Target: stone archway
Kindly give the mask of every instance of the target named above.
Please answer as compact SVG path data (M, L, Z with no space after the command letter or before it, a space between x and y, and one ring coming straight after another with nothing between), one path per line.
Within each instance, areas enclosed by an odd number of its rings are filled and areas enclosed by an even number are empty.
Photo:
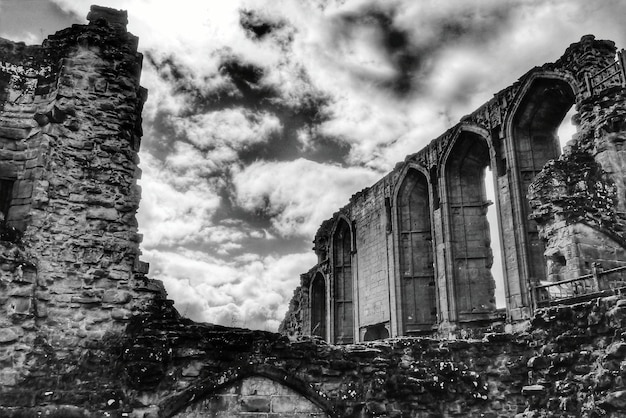
M310 296L311 328L311 335L315 335L327 339L326 324L327 319L326 308L326 286L324 276L318 272L315 276L311 285Z
M333 274L334 284L333 288L334 310L334 343L339 344L349 344L354 342L354 321L352 263L352 238L350 226L343 218L338 223L333 238Z
M490 242L490 229L487 217L487 207L490 203L486 199L485 180L485 171L491 164L489 145L484 137L471 131L461 131L445 163L445 179L449 220L449 238L451 246L451 270L453 281L453 292L456 309L456 316L459 321L466 321L488 319L495 311L495 282L491 273L493 258Z
M557 131L564 117L575 101L575 93L568 82L559 78L538 76L530 82L512 115L509 131L509 146L512 152L513 171L517 181L519 201L515 205L524 235L521 239L528 278L533 284L547 278L546 263L544 255L545 244L538 234L536 222L529 219L530 209L527 197L528 188L547 161L558 158L561 152Z
M430 211L430 205L428 181L424 174L415 169L409 169L406 174L400 186L396 200L398 232L399 282L400 313L402 326L402 334L406 335L431 329L436 322L437 306L435 283L434 260Z
M292 389L272 379L260 376L250 376L235 381L200 400L189 405L173 416L177 418L224 417L256 417L297 418L302 417L321 418L328 417L321 407Z

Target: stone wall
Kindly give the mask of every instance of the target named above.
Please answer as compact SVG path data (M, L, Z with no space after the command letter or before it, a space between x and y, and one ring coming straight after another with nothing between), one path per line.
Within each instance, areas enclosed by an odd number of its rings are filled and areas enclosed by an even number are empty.
M318 262L311 274L321 274L328 289L334 289L337 279L332 255L339 222L351 224L352 244L354 328L358 341L364 341L369 331L382 326L393 336L438 332L442 337L502 320L495 301L493 261L486 211L490 205L497 214L504 279L507 321L520 322L530 318L536 299L533 288L551 281L575 278L592 272L592 266L606 270L626 264L626 242L621 238L626 207L625 164L622 147L625 133L626 71L615 60L616 49L612 41L600 41L589 35L571 45L557 61L536 67L421 150L409 156L376 184L352 196L348 204L323 223L314 239ZM561 158L556 130L572 104L576 106L575 123L579 131L574 142ZM336 343L335 296L332 290L327 292L326 329L325 339ZM290 335L311 333L314 325L305 319L317 316L308 312L294 330L294 314L280 328ZM496 202L487 202L484 179L486 167L492 171ZM618 75L598 85L596 75L610 64L615 66ZM559 206L560 214L587 219L587 228L551 215ZM312 307L303 305L307 296L295 294L298 310L311 311ZM303 282L310 278L304 274L300 292L311 292ZM567 183L565 188L551 184L558 179Z
M125 31L126 13L93 6L89 25L77 25L49 37L40 48L0 41L0 210L5 218L0 225L0 417L194 417L203 415L277 417L319 416L340 417L443 417L466 416L505 417L617 417L626 415L626 300L618 295L569 306L538 310L528 330L504 334L500 326L484 327L480 337L439 340L425 337L393 338L361 344L330 345L317 337L295 336L305 331L312 280L331 273L333 221L325 222L314 240L320 263L302 277L301 291L296 293L286 329L293 336L195 323L178 315L157 281L146 279L147 266L140 262L135 215L139 197L137 155L140 139L140 112L146 94L138 85L141 57L136 51L137 39ZM372 279L362 284L372 290L372 304L394 295L387 290L376 290L390 270L380 269L380 263L394 264L395 258L380 254L396 226L387 194L405 173L436 155L437 142L402 165L376 186L353 197L359 206L344 208L340 213L353 236L348 253L360 252L360 240L373 240L363 252L377 258L371 263L353 263L354 270L369 271ZM581 114L581 126L605 127L614 140L597 147L597 175L613 177L619 191L621 121ZM620 244L620 210L607 212L595 203L592 212L563 229L579 237L601 230ZM442 231L442 186L429 182L435 237ZM360 307L356 311L369 325L394 320L394 312ZM589 38L578 46L595 60L594 51L610 48ZM435 241L437 265L445 264L440 255L449 249L444 241ZM606 100L608 115L624 108L620 103ZM470 116L477 119L483 110L491 120L499 113L483 109ZM606 197L623 198L606 188ZM601 223L609 212L614 222ZM556 219L549 210L544 219ZM510 92L496 97L502 101Z
M533 211L531 216L538 223L541 236L547 241L546 252L551 279L562 280L591 273L596 265L606 270L626 266L626 237L624 230L626 223L624 178L626 178L626 161L622 145L626 137L623 121L626 117L626 89L616 86L603 91L592 100L588 99L579 104L579 131L558 160L549 163L534 181L529 190L529 198ZM622 273L616 273L602 279L601 288L623 286Z
M37 370L17 385L1 388L0 415L9 417L50 416L70 416L193 417L203 413L221 413L225 416L295 416L299 413L333 417L425 417L429 416L544 417L618 417L626 414L626 386L624 382L626 357L626 301L618 295L570 306L540 310L534 318L530 330L516 334L490 333L482 339L439 340L426 338L400 338L354 345L331 346L318 339L303 338L291 340L279 334L198 324L182 318L167 304L131 320L124 333L109 333L83 350L67 356L40 342L35 343L34 352L47 353L48 360L39 364Z
M47 38L41 47L0 40L0 200L0 208L7 206L0 227L2 277L0 285L0 385L12 386L34 372L45 351L37 351L37 346L56 351L57 356L70 356L102 337L108 331L123 330L131 316L144 311L154 298L164 296L162 284L146 279L147 265L139 260L139 237L135 215L141 195L135 180L141 175L137 165L141 131L141 111L147 92L139 86L142 56L137 53L137 38L125 31L125 13L93 7L87 25L76 25Z

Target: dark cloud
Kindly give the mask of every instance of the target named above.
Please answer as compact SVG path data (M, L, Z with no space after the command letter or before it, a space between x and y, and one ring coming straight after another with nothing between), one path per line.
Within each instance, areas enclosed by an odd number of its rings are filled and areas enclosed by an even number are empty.
M252 10L240 10L240 19L239 23L249 37L256 40L260 40L266 37L270 33L284 26L284 22L273 22L264 19Z
M232 108L245 108L257 112L266 112L276 116L284 128L279 132L272 133L266 141L260 141L238 151L240 160L244 164L261 159L290 160L301 157L320 162L327 161L343 164L350 150L348 145L337 138L317 134L317 127L330 117L327 110L330 98L321 92L314 89L301 93L295 100L285 100L275 88L264 83L264 78L268 70L225 54L219 66L219 76L228 82L228 88L211 88L212 84L194 81L189 70L170 56L158 60L153 53L145 53L148 63L157 69L159 75L172 86L173 94L185 94L187 106L179 116L184 117ZM158 138L154 147L156 153L163 156L167 155L174 141L186 141L183 131L178 133L171 127L171 119L161 112L155 122L154 127ZM312 132L309 143L305 144L299 139L303 132ZM306 86L311 84L302 69L298 76Z
M173 152L173 146L178 136L169 119L169 113L159 109L157 111L149 131L150 139L149 141L144 141L143 148L147 150L158 159L163 160Z
M336 16L335 35L347 42L356 42L360 41L355 34L359 28L377 28L379 35L378 44L384 51L388 62L395 69L395 76L381 79L379 75L363 71L355 70L356 74L365 81L389 90L401 97L421 90L431 74L438 57L447 48L460 45L469 46L476 43L486 43L497 36L499 32L506 28L513 12L511 2L505 2L491 4L487 3L482 6L466 6L460 5L457 12L431 16L427 19L419 16L419 10L410 10L415 14L413 24L407 24L407 11L402 3L377 4L373 3L352 11L342 13Z
M388 58L397 72L397 76L379 83L399 94L407 93L412 89L412 75L415 70L419 69L422 64L420 55L410 42L410 32L395 26L393 20L395 12L391 10L384 10L376 8L338 15L339 22L338 29L344 38L352 38L354 29L361 27L378 28L380 35L380 44L386 51Z
M206 101L197 104L205 111L244 104L248 107L257 108L263 107L268 100L277 98L277 92L273 89L262 84L261 81L265 73L264 69L249 63L246 63L233 57L227 57L221 64L219 68L220 74L227 77L237 89L238 94L225 97L221 96L217 97L206 97Z
M229 178L226 188L225 186L219 193L222 203L213 214L212 221L217 223L234 219L247 225L255 229L261 230L265 229L267 230L271 229L271 216L261 210L253 212L242 208L234 202L234 186Z
M444 17L432 23L436 29L435 35L439 40L437 47L443 47L449 44L453 44L462 43L466 45L478 42L482 43L486 43L497 36L509 23L515 9L511 3L506 1L489 6L467 8L460 13Z

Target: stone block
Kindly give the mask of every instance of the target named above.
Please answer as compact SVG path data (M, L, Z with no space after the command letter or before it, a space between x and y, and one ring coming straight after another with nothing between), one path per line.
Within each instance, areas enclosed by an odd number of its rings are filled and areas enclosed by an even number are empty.
M256 395L262 393L269 396L279 394L281 387L272 381L264 378L252 377L242 381L241 390L241 395Z
M36 317L40 318L44 318L48 316L48 312L47 303L44 301L40 300L36 300L35 303L35 313Z
M95 296L87 297L89 296L73 296L69 299L71 303L77 303L85 305L98 304L102 302L102 298Z
M136 260L135 263L134 268L134 272L147 275L149 272L149 267L150 267L149 263L138 260Z
M17 267L14 277L12 281L15 283L23 283L34 284L36 280L36 271L32 268L25 268Z
M298 413L315 412L320 411L318 407L310 401L302 396L293 394L295 395L287 395L271 396L271 411L274 413Z
M100 220L113 221L118 219L118 213L116 209L112 208L94 207L96 208L89 208L86 215L87 219L96 219Z
M130 310L126 309L117 308L112 310L111 311L111 318L118 321L123 321L128 320L132 318L132 313Z
M15 328L0 328L0 344L12 343L13 342L17 341L22 333L17 331Z
M21 205L12 205L9 210L8 217L7 217L9 221L16 221L25 219L29 216L30 212L31 206L27 204Z
M15 297L10 299L8 311L9 315L26 315L30 314L31 306L32 302L31 298Z
M112 280L119 280L117 281L128 280L130 277L130 273L125 271L114 270L110 270L108 273L108 278Z
M28 180L17 181L13 189L13 199L26 199L30 198L33 194L33 182Z
M266 396L256 396L252 395L250 396L242 396L240 402L241 407L242 411L247 412L270 412L270 403L271 399Z
M531 396L545 394L546 390L545 386L537 384L533 385L528 385L523 387L522 390L522 395L527 396Z
M132 295L128 292L114 289L111 289L104 292L102 296L102 302L104 303L123 304L128 302L132 299Z
M183 369L181 373L183 377L198 377L203 366L202 362L194 361L193 362L184 368Z
M10 368L7 368L0 370L0 387L7 386L14 386L17 384L19 377L19 372L15 371Z
M9 138L7 139L16 140L25 139L29 136L31 129L15 128L6 127L0 126L0 137Z

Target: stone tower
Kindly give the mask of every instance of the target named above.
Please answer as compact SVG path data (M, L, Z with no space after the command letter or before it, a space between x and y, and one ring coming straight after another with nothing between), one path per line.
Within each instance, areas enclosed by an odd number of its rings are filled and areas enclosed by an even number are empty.
M133 315L146 309L154 298L165 297L162 285L145 277L149 266L139 260L141 236L137 232L136 212L140 198L138 156L141 134L141 110L147 94L139 84L143 56L137 52L138 39L126 31L126 12L93 6L88 16L89 25L75 25L47 38L41 46L29 46L0 39L0 208L3 218L0 235L0 360L0 384L10 384L20 378L23 370L33 363L33 353L45 346L69 355L112 331L121 330Z

